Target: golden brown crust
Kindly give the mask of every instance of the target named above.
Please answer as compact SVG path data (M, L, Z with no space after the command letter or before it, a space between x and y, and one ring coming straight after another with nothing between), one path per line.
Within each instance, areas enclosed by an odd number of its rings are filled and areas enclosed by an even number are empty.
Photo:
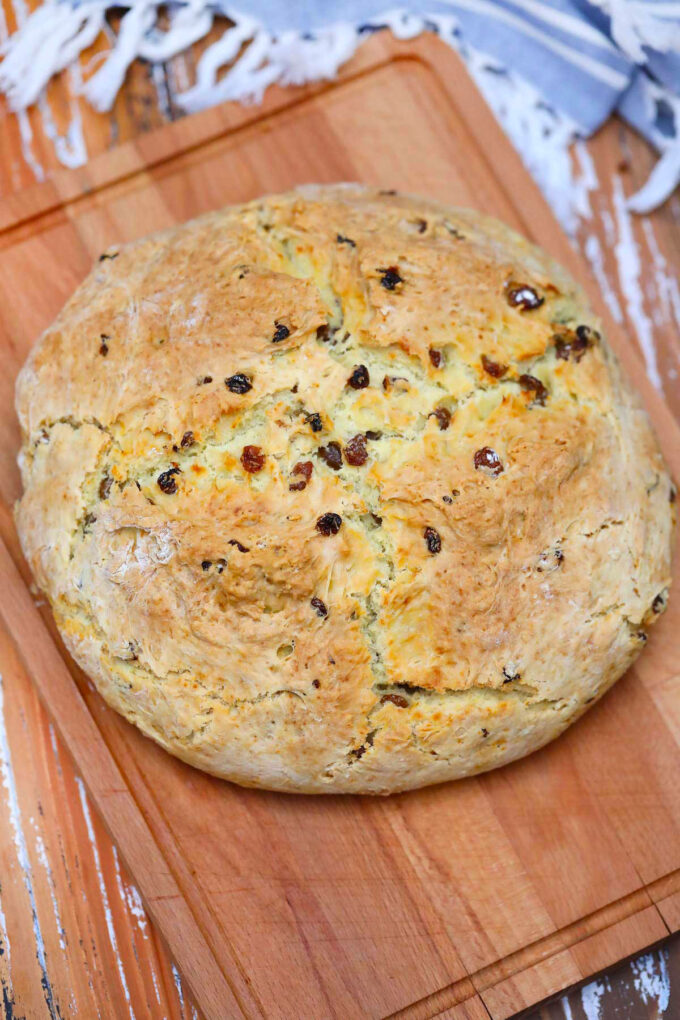
M111 704L175 755L238 783L307 792L392 792L482 771L526 754L556 736L619 677L643 646L646 628L664 606L670 578L671 485L650 426L620 372L580 291L549 258L502 225L476 213L354 187L310 188L226 210L106 253L35 348L17 381L24 489L16 514L24 551L70 649Z

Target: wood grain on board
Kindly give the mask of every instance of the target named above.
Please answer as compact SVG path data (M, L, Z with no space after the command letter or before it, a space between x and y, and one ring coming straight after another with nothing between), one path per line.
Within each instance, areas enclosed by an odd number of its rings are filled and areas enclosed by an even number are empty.
M238 790L172 760L109 710L66 656L74 686L54 645L8 563L3 612L16 640L0 639L7 739L1 746L12 825L0 848L22 883L2 874L0 938L12 951L0 956L0 978L39 1013L40 1002L69 1016L70 1003L96 1003L104 1015L180 1015L186 986L176 982L128 879L42 711L26 674L32 673L138 886L206 1016L509 1016L677 930L680 887L680 792L676 784L680 724L673 642L680 614L673 601L637 667L582 722L556 744L523 762L477 779L386 800L301 798ZM402 46L379 37L362 50L336 84L320 88L269 93L262 109L220 108L158 131L0 203L0 344L6 369L0 383L0 491L7 506L17 497L16 426L11 409L13 378L32 342L105 246L182 220L209 208L310 180L356 179L423 193L493 212L541 242L566 263L574 259L538 193L450 50L430 37ZM647 385L648 402L678 472L677 426ZM624 333L613 330L614 340L640 383L644 375ZM640 310L624 291L619 297L622 322L639 326ZM669 326L659 371L677 363L677 340ZM10 521L4 512L0 524L10 554L20 563ZM623 185L639 171L633 157L617 173ZM605 273L616 252L600 237ZM29 911L33 925L15 931L22 908ZM673 258L653 233L661 258Z

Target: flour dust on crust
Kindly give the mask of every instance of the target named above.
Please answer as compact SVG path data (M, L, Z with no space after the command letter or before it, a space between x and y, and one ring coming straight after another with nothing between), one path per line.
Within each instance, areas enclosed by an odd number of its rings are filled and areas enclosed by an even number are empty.
M555 737L620 676L645 644L648 628L667 605L674 496L654 435L577 286L544 254L494 219L390 192L340 186L307 188L217 212L159 235L107 251L36 346L17 381L24 493L16 512L23 548L69 648L110 704L168 750L200 768L243 784L302 792L393 792L483 771L528 753Z

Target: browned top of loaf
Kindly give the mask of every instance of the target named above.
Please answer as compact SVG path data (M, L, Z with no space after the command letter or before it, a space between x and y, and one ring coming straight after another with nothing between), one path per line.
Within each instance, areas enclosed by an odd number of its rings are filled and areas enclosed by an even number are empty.
M493 219L411 198L341 186L307 189L229 209L106 253L35 348L17 383L17 406L23 432L24 493L17 517L26 556L50 600L67 643L111 703L176 755L239 782L288 789L391 791L487 769L529 751L557 734L619 676L643 645L646 629L664 605L670 575L671 485L653 435L579 289L548 257Z

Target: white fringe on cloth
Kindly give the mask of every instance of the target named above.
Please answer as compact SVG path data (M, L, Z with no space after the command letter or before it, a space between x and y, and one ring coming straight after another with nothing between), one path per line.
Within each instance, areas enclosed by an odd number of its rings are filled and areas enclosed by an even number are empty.
M169 6L161 0L126 0L121 6L126 7L114 45L94 74L82 85L82 95L100 113L110 110L131 63L138 57L153 63L167 61L207 35L217 14L227 17L233 24L205 50L198 62L195 85L175 97L175 104L191 113L228 100L259 103L269 84L296 85L332 79L356 50L371 27L388 27L398 38L411 38L430 27L461 52L483 93L522 154L568 231L574 229L567 209L560 210L560 186L567 172L568 146L580 132L570 119L546 106L540 94L519 75L463 44L453 15L414 16L394 7L362 27L342 22L315 31L313 35L290 30L275 37L256 19L217 0L181 0ZM13 110L21 111L37 101L51 77L74 62L104 28L112 0L87 0L79 5L47 0L26 19L17 32L0 47L0 86ZM665 200L680 180L680 139L670 142L645 186L628 201L631 211L649 212ZM634 59L641 59L644 43L667 44L668 38L657 39L657 26L631 20L630 6L615 0L593 0L612 17L613 30L618 42ZM162 31L157 24L160 9L168 12L169 26Z
M611 37L620 49L639 65L647 60L644 46L660 52L680 51L680 24L674 24L662 16L666 12L662 10L663 4L659 4L655 13L654 5L645 5L627 0L589 0L593 5L603 10L611 19Z

